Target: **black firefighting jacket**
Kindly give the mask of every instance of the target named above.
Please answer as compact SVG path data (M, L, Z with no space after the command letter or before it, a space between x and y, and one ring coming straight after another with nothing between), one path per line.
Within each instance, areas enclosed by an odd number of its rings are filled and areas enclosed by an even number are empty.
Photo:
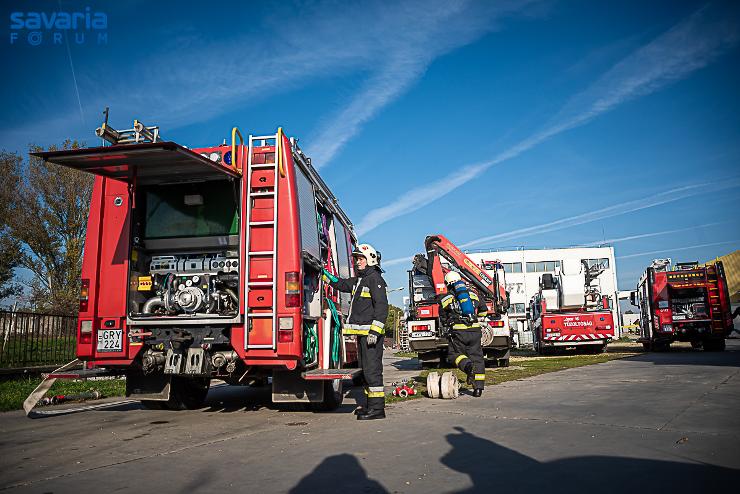
M337 282L329 282L332 286L343 292L348 292L352 294L347 321L343 329L344 334L352 334L367 335L370 330L381 336L385 331L385 323L388 313L388 305L386 287L386 283L382 277L380 269L376 266L370 266L357 276L344 279L340 278Z

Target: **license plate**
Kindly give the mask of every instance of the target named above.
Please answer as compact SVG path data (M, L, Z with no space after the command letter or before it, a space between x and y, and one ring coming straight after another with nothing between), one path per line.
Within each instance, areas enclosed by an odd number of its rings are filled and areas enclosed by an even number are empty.
M123 350L122 345L122 335L123 331L120 329L107 329L103 330L99 330L97 338L97 352L120 352Z
M410 336L412 338L430 338L434 337L434 333L430 331L419 331L415 332L412 332Z

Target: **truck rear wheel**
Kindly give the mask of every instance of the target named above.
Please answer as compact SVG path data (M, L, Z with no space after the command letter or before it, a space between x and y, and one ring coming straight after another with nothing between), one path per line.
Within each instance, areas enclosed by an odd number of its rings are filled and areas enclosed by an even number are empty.
M319 402L311 403L310 406L312 410L322 412L328 412L337 409L343 402L343 385L341 379L337 379L333 380L328 380L323 382L323 401Z
M703 345L705 351L716 352L725 351L726 345L724 338L714 338L710 339L704 340Z
M172 410L189 410L201 408L205 401L210 385L210 378L189 378L178 376L172 376L170 386L170 396L169 400L165 402L161 402L164 408Z

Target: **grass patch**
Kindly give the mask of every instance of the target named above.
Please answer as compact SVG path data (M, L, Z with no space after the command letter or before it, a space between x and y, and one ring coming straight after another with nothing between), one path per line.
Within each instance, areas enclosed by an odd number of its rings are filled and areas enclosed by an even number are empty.
M386 404L390 404L394 403L403 402L420 398L422 397L422 391L425 391L425 387L420 388L419 384L416 384L415 388L416 390L416 394L403 398L397 396L391 395L386 396L385 399Z
M512 366L486 370L486 385L495 385L510 381L531 377L538 375L572 368L601 363L634 355L637 353L631 352L627 353L607 353L595 355L569 355L549 357L526 357L512 358ZM426 380L430 370L425 370L415 378L417 391L426 392ZM466 376L461 370L454 369L463 387L468 388L468 384L465 384ZM435 369L440 374L447 371L453 371L453 369Z
M123 396L125 392L125 379L121 378L114 379L84 380L75 381L71 380L57 380L49 391L46 396L75 394L92 390L98 391L105 397ZM0 412L22 409L23 402L42 380L39 378L24 377L0 381Z
M408 358L414 358L418 357L418 353L417 352L409 351L399 351L395 353L394 354L395 357Z

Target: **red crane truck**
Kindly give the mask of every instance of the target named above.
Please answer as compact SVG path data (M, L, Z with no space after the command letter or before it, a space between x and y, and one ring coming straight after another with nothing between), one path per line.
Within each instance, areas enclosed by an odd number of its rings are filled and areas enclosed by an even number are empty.
M672 268L670 259L658 259L653 261L639 280L636 291L630 294L632 304L640 308L640 336L639 340L647 351L666 351L673 341L689 341L694 348L702 348L706 351L723 351L725 347L725 338L733 331L733 324L727 280L722 262L718 261L701 266L696 262L678 263Z
M531 300L527 313L528 324L532 331L534 347L539 354L543 355L557 348L563 349L571 347L594 353L602 353L615 334L614 320L609 297L601 294L598 285L593 283L604 270L600 265L589 266L585 261L566 260L561 263L562 269L558 268L554 274L546 273L541 276L539 290Z
M417 352L422 365L434 362L446 362L448 342L446 336L447 328L442 327L439 315L441 296L447 294L447 287L444 281L444 275L451 269L458 271L466 284L475 289L487 304L489 309L487 318L481 324L483 334L482 343L485 358L502 366L508 366L510 354L511 338L507 311L509 304L509 297L505 289L504 267L499 263L490 266L493 271L493 276L489 275L448 239L442 235L430 235L425 240L426 256L419 254L414 258L414 267L409 272L409 288L410 298L409 315L406 323L409 345L412 350Z
M307 402L320 409L335 409L342 401L342 381L358 374L355 337L341 335L341 325L349 308L349 297L335 292L320 280L322 267L344 278L352 274L351 252L356 241L352 224L298 145L280 129L272 135L250 136L246 144L237 128L232 129L232 143L193 149L161 139L158 129L134 121L134 129L119 131L105 122L95 133L112 145L91 148L32 153L46 161L95 175L83 261L76 354L84 370L52 374L49 379L84 377L105 374L125 374L127 396L139 398L147 407L181 409L200 407L214 377L232 384L253 385L271 382L273 402Z

